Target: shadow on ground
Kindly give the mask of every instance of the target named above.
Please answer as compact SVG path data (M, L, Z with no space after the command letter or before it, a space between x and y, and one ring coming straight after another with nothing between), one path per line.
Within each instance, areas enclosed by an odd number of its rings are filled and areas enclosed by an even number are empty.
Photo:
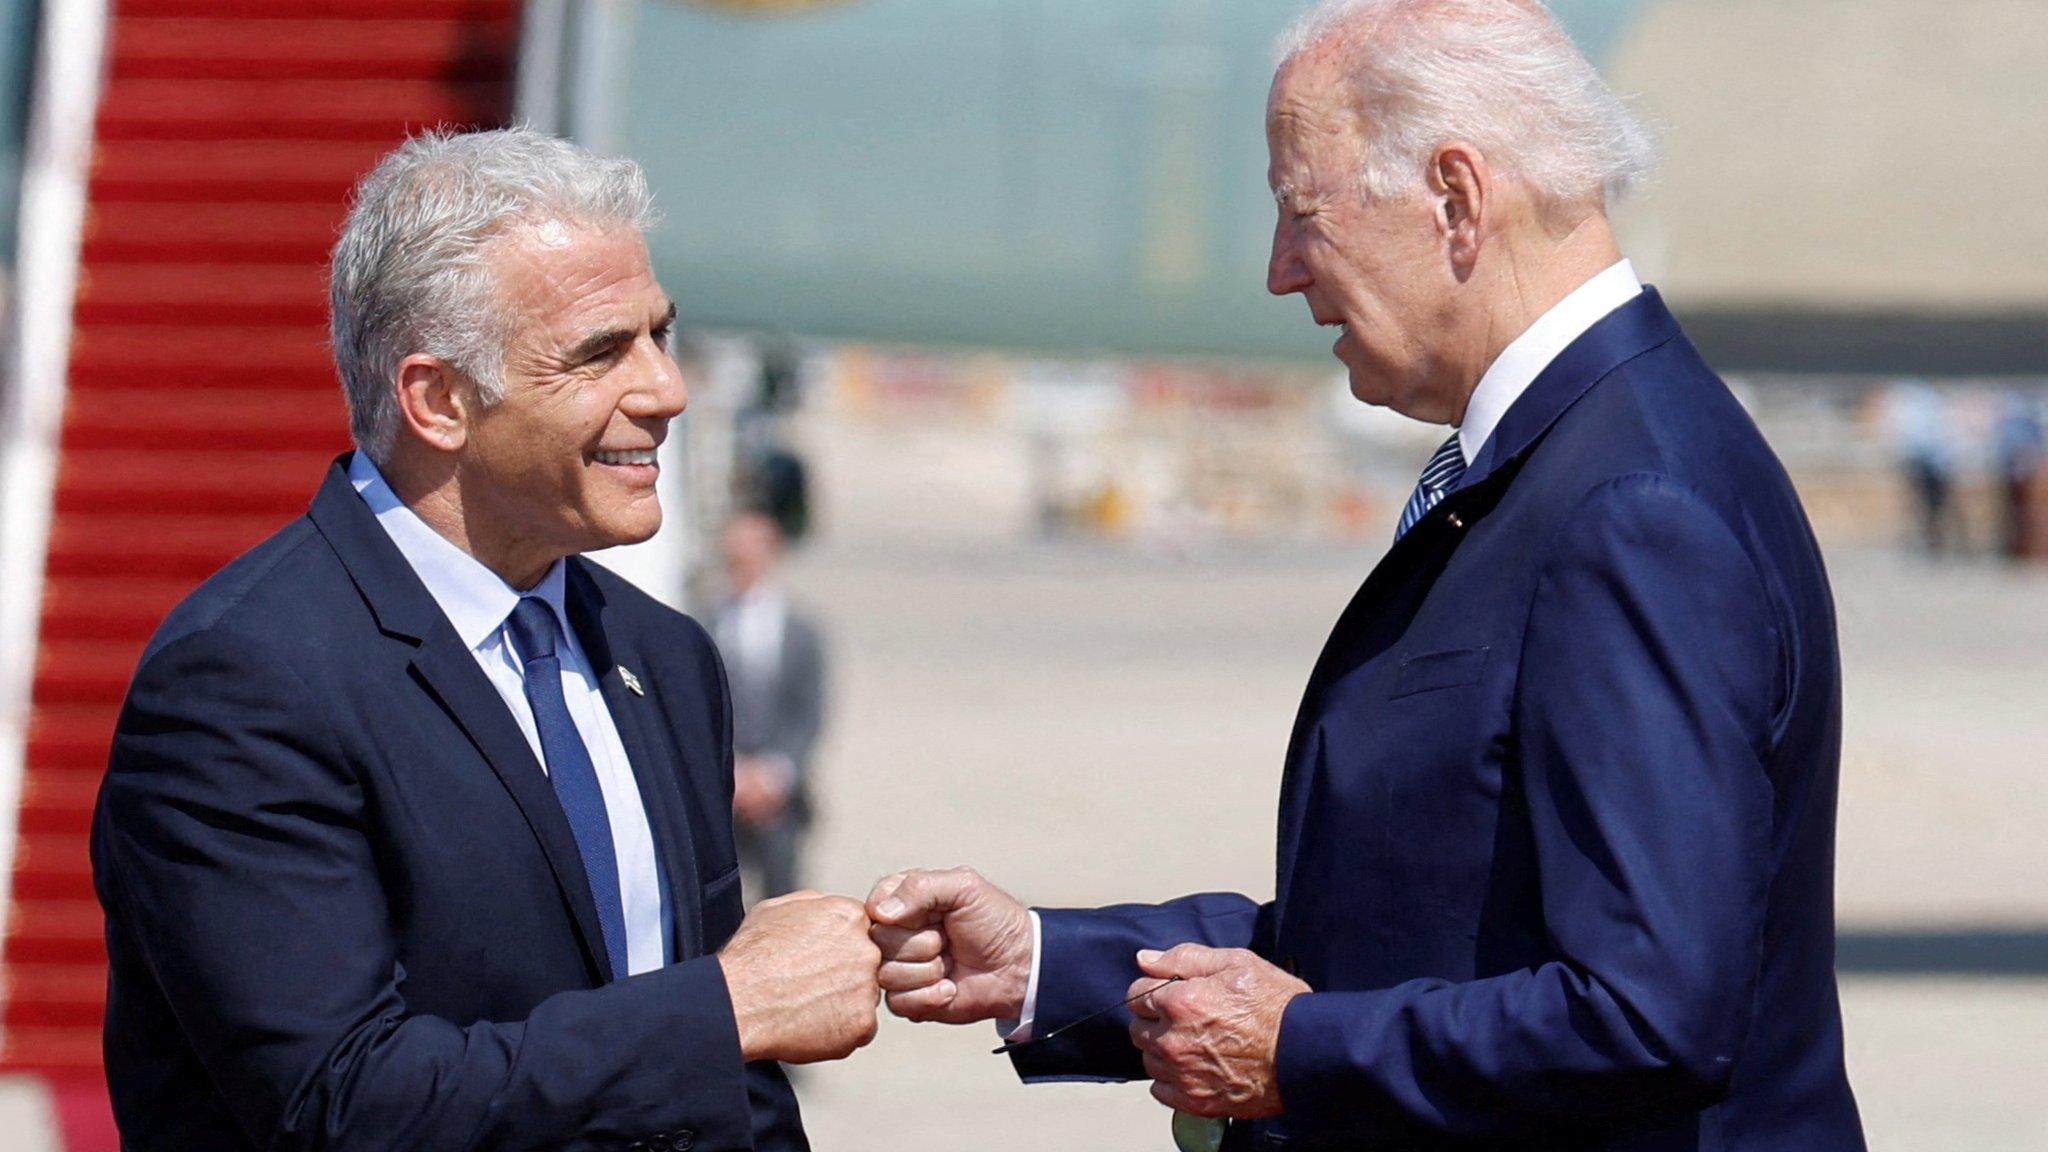
M1847 975L2048 976L2048 928L1965 929L1951 930L1871 930L1843 931L1838 937L1837 969Z

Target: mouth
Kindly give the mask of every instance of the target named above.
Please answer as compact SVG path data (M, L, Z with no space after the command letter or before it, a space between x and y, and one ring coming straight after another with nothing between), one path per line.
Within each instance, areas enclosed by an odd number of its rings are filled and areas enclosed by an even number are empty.
M656 448L632 449L596 450L590 454L590 458L595 464L614 471L633 481L646 483L651 482L659 473Z

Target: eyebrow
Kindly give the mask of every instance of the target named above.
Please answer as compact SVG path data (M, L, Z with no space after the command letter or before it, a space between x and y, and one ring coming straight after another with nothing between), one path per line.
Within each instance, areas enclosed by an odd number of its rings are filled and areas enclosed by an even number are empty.
M580 363L634 337L638 329L619 327L604 330L587 335L576 343L567 354L566 358L569 363ZM678 313L677 304L671 299L661 322L654 326L659 327L673 322Z

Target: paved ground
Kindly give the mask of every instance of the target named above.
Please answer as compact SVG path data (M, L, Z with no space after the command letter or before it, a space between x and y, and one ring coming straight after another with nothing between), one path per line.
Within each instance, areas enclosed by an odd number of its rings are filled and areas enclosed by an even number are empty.
M834 427L819 440L819 472L831 489L824 538L799 564L798 588L834 621L840 704L823 786L830 819L816 846L820 886L860 894L878 873L909 864L973 863L1036 903L1082 903L1217 888L1271 892L1272 794L1296 694L1328 624L1375 557L1332 548L1163 557L1098 546L1027 543L1020 456L1001 441L974 442L960 431ZM1873 550L1833 554L1849 687L1839 876L1851 1069L1875 1147L2016 1152L2043 1146L2037 1087L2048 1056L2048 843L2037 828L2048 813L2048 573L2024 578L1979 565L1934 568ZM1165 1115L1138 1086L1020 1087L989 1049L992 1031L887 1023L875 1046L846 1065L809 1070L802 1086L817 1146L834 1151L1169 1148Z

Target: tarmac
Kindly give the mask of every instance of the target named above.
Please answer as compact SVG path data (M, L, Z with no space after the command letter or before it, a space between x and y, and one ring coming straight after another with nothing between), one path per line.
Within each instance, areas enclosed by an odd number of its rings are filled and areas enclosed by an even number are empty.
M1286 735L1302 682L1332 620L1378 557L1379 545L1224 546L1174 550L1035 539L1020 449L958 428L879 428L835 421L807 428L823 499L820 535L792 567L793 591L830 623L835 716L819 766L823 820L813 846L813 883L860 896L878 876L900 867L972 864L1031 904L1055 906L1152 899L1214 889L1271 894L1274 799ZM2048 1045L2048 763L2048 571L2010 572L1981 559L1936 564L1860 544L1829 551L1844 650L1846 723L1838 860L1842 991L1850 1071L1873 1148L2032 1152L2048 1144L2038 1098ZM994 1028L914 1025L890 1018L873 1045L847 1062L800 1071L806 1121L817 1147L835 1152L1169 1148L1168 1115L1140 1085L1024 1085L992 1054Z

